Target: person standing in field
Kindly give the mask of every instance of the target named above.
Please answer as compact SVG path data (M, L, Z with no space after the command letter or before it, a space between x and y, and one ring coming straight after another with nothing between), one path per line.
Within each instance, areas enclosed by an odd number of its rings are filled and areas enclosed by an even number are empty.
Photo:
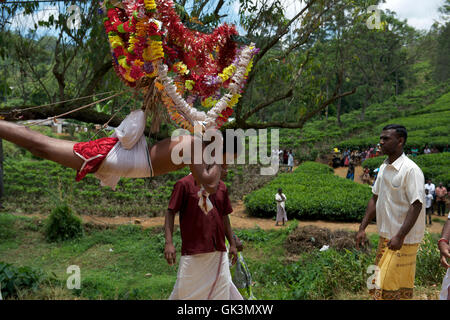
M435 184L432 183L431 179L427 179L427 183L424 186L424 188L429 190L429 192L433 197L432 206L431 204L432 212L433 213L434 213L434 209L433 207L435 200Z
M282 222L283 227L284 226L286 221L287 221L287 216L286 212L285 207L286 196L283 193L281 187L280 189L279 187L278 192L275 196L275 199L277 203L277 208L276 225L277 227L279 222Z
M354 177L355 167L354 158L352 157L351 156L348 165L348 169L347 173L346 178L351 180L354 181Z
M444 187L442 182L440 182L438 187L435 190L436 197L437 209L438 216L445 216L446 210L446 203L447 189Z
M288 156L288 172L292 172L294 164L294 158L292 152L293 151L289 151Z
M431 227L432 223L432 216L431 218L432 212L432 206L433 196L430 194L428 189L425 189L425 193L426 211L426 220L428 220L428 223Z
M364 168L362 179L363 183L366 184L366 183L370 185L370 171L368 167L366 165Z
M440 251L440 255L441 257L440 261L442 266L447 269L446 275L443 280L442 287L440 295L440 300L450 300L450 265L448 259L450 259L450 248L449 244L450 236L450 212L447 221L443 228L442 232L441 237L438 241L438 247Z
M365 216L363 219L356 237L356 246L359 250L360 244L364 244L366 239L365 229L376 216L377 227L380 238L375 264L380 268L375 279L376 286L368 291L377 300L387 300L412 299L413 295L417 253L419 245L423 238L425 229L425 206L424 177L420 168L404 154L403 150L407 139L407 132L404 126L392 124L384 127L380 136L380 144L383 154L388 156L380 168L377 180L372 188L372 197L368 203Z
M176 251L172 241L175 215L178 211L180 215L180 229L182 242L181 255L176 283L168 300L242 300L243 298L234 284L231 277L225 239L227 238L229 245L228 253L232 258L232 264L236 264L237 256L237 250L228 215L233 211L225 184L220 179L217 191L213 194L208 196L210 203L205 205L207 209L201 209L200 202L206 201L202 194L200 186L191 174L175 182L165 219L165 257L170 266L176 262ZM227 165L223 163L221 177L226 177Z

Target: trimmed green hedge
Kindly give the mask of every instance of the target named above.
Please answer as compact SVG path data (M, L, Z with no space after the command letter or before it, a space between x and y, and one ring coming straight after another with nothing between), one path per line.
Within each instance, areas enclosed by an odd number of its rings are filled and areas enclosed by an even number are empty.
M420 167L424 174L425 179L429 178L436 184L442 182L445 186L450 187L450 153L446 152L445 153L441 153L420 155L416 157L411 157L412 160ZM380 166L386 157L385 156L377 157L365 160L362 165L364 166L368 166L371 171Z
M364 215L367 204L371 196L370 186L358 184L350 180L339 177L334 175L332 170L329 166L314 162L304 162L292 173L287 173L281 174L275 179L262 188L248 195L244 198L244 202L249 213L254 216L271 218L276 215L276 205L275 198L278 188L282 188L287 198L286 207L288 218L311 219L316 219L338 221L360 221Z

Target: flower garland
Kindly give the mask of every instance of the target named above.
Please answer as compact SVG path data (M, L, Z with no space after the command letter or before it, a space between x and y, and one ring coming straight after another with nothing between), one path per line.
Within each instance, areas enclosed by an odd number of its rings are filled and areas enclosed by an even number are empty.
M200 124L206 128L213 127L219 128L227 121L239 99L249 71L252 65L252 58L258 51L253 45L238 49L236 42L230 38L238 34L234 26L221 25L208 35L186 28L174 10L174 3L170 0L124 0L120 3L105 0L102 6L106 9L107 17L103 20L110 44L115 72L127 85L134 87L142 77L157 78L155 85L161 94L161 98L173 121L192 132L195 125ZM204 107L212 108L207 113L197 110L193 105L198 98ZM221 88L229 91L220 98ZM187 101L182 96L188 94ZM175 77L168 76L173 72Z

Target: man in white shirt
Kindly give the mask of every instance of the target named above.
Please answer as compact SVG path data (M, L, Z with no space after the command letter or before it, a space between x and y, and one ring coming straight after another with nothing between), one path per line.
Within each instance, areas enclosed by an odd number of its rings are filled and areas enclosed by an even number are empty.
M366 239L365 229L372 219L376 217L378 232L380 236L376 262L378 269L375 284L369 291L375 299L411 299L413 294L416 260L417 252L419 244L423 238L425 229L425 208L424 177L420 168L404 154L403 150L407 137L406 128L400 125L389 125L383 128L380 137L381 151L388 157L380 168L377 180L372 188L373 195L368 204L366 212L356 237L356 247L364 243Z
M431 213L434 213L434 208L433 208L435 197L435 184L432 183L431 179L427 179L426 184L424 186L425 189L429 190L429 192L433 197L433 201L431 207Z

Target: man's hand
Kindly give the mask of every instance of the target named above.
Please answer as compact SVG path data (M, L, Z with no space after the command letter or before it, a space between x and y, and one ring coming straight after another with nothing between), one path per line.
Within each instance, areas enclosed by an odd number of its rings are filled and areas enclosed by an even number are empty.
M363 230L359 230L357 234L356 235L356 247L359 251L361 244L364 248L364 245L367 239L366 234L367 233Z
M230 246L229 251L229 256L231 259L232 265L234 265L237 261L237 250L236 246Z
M440 259L441 265L446 268L450 268L450 264L447 262L447 258L449 258L450 260L450 248L449 244L445 243L446 242L441 241L438 246L438 247L440 251L441 258Z
M243 251L243 247L244 249L242 241L235 235L233 236L234 238L237 250L239 252Z
M169 265L174 265L176 262L176 250L173 244L171 243L166 243L165 248L165 258L167 261Z
M393 237L392 238L387 244L387 247L391 250L395 251L400 250L403 245L404 239L404 238L397 235Z

